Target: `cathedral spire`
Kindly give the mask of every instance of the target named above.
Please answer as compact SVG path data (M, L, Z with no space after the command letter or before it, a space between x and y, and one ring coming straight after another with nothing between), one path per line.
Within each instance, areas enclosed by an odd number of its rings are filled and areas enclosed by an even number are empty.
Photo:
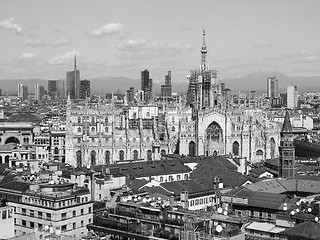
M201 63L201 71L207 70L206 56L207 52L207 48L205 38L206 33L204 27L203 29L203 40L201 50L201 56L202 54Z
M74 61L74 70L76 73L77 67L76 58L76 54L75 52Z

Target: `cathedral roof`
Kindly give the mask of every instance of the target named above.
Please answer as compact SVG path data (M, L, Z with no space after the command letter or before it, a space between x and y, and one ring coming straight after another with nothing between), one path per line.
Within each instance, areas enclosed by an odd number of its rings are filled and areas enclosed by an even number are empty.
M30 122L38 124L41 122L41 118L37 116L30 113L17 113L19 114L15 114L10 117L7 121L8 122Z
M292 130L292 128L290 118L289 113L287 110L286 112L282 128L282 132L291 132Z

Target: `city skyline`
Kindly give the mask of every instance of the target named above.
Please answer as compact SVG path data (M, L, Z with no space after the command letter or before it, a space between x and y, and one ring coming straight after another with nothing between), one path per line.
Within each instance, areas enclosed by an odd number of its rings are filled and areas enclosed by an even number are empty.
M134 1L123 0L114 2L100 1L45 1L34 0L26 1L2 1L0 25L0 33L2 40L0 62L0 79L11 78L24 78L65 79L66 72L73 70L73 57L77 54L79 68L83 79L88 79L106 76L138 78L143 69L150 70L150 77L157 83L162 83L167 72L172 70L172 81L186 82L189 69L198 69L201 62L202 27L206 29L206 39L208 50L207 60L211 69L217 69L219 73L218 78L238 77L258 71L274 72L278 71L291 76L300 75L319 75L320 50L318 44L320 36L317 32L318 12L320 2L311 0L305 1L226 1L148 1L144 0ZM78 12L73 18L70 10Z

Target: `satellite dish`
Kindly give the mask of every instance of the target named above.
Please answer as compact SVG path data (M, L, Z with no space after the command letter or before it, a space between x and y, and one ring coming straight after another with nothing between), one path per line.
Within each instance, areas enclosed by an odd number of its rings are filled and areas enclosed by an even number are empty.
M128 196L127 200L130 201L132 200L132 196Z
M223 210L220 206L217 210L217 211L220 215L223 211Z
M319 217L316 216L315 219L316 223L317 222L319 221Z
M216 227L216 231L219 233L222 232L223 229L221 225L217 225Z
M146 197L145 199L144 197L142 200L143 203L146 203L147 201Z
M307 210L309 211L307 212L311 212L312 210L312 208L310 206Z
M141 197L139 195L138 198L139 202L141 199Z
M223 211L223 215L227 216L228 214L228 212L227 211Z

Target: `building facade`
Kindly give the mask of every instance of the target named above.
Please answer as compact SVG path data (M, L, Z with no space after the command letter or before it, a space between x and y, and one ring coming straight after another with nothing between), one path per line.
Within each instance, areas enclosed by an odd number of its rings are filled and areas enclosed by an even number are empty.
M89 190L85 189L78 189L74 187L74 184L62 183L64 184L52 183L40 184L22 183L17 181L0 186L0 195L1 199L7 199L8 206L12 207L14 209L15 219L15 235L18 236L24 235L35 231L35 229L44 230L50 227L54 228L56 232L60 232L66 235L81 237L87 233L86 225L93 222L93 204Z
M87 99L85 98L90 97L91 92L90 87L90 81L88 80L81 80L80 83L80 98L83 99Z

